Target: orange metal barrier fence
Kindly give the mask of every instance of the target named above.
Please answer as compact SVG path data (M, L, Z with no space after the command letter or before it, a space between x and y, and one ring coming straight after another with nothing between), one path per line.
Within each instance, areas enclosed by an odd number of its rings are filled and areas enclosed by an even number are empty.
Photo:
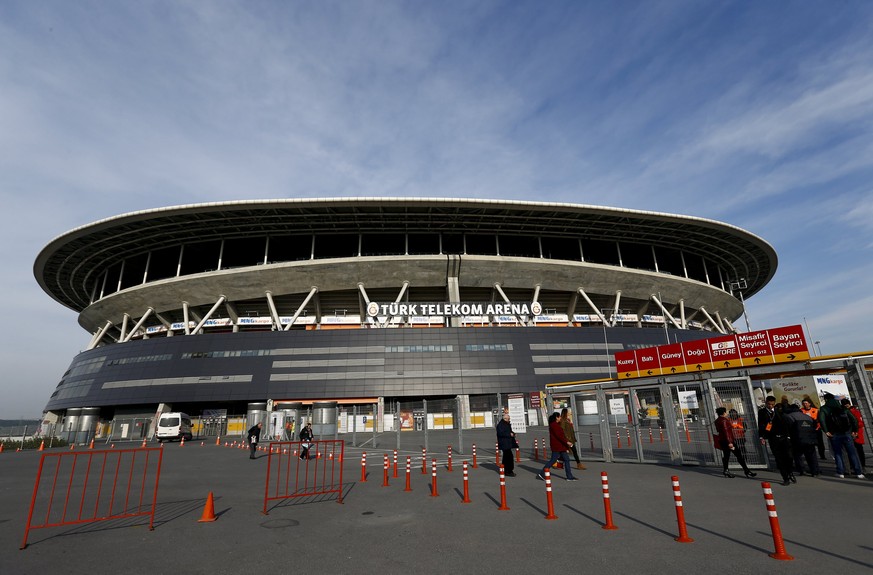
M269 501L334 493L338 493L337 502L342 504L344 446L344 440L326 440L307 442L271 442L268 448L269 451L263 513L268 514L267 508Z
M21 549L26 548L30 530L149 515L149 529L154 530L154 518L163 452L159 447L134 449L52 453L44 453L40 460Z

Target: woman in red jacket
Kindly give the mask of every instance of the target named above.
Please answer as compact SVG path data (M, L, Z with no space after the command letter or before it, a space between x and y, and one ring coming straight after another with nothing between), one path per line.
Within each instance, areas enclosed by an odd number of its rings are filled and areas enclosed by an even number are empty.
M561 458L566 474L567 481L576 481L577 479L572 475L568 453L569 448L573 447L573 443L568 440L559 422L559 414L555 411L548 419L549 424L550 444L552 452L551 458L541 473L536 474L538 479L543 480L545 471L550 469L553 464Z
M718 446L722 452L723 473L724 477L733 478L734 476L728 468L731 453L733 453L744 472L747 477L754 477L757 475L749 469L741 451L738 447L733 427L731 420L726 417L727 409L724 407L720 407L715 410L718 417L715 422L715 425L718 436Z
M843 399L841 403L853 414L858 424L858 431L854 438L854 446L858 455L859 460L863 472L866 467L866 464L864 451L865 439L865 425L859 408L847 399Z

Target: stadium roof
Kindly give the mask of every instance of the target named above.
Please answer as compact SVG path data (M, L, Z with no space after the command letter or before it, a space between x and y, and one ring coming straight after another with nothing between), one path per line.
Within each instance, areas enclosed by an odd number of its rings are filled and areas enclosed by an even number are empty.
M746 298L754 294L770 281L777 267L777 255L771 245L756 235L735 226L708 219L672 214L577 204L474 199L357 197L341 198L253 200L182 205L127 213L78 227L53 239L37 256L33 272L40 286L54 299L73 310L82 311L90 304L90 288L96 273L125 258L169 246L211 240L270 235L358 233L421 233L426 232L525 235L582 238L654 245L702 255L747 281Z

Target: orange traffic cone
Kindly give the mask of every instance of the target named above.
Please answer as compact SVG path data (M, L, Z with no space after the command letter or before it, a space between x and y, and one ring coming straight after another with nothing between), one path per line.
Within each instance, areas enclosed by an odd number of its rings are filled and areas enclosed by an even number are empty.
M70 446L70 451L73 451L75 447L75 443L71 443Z
M142 443L141 447L144 448L146 447L147 443L146 439L144 437Z
M38 451L44 451L44 440L42 440L39 448Z
M220 446L220 436L217 436L215 445Z
M89 449L93 449L94 447L94 439L92 438L89 445Z
M0 443L0 453L2 453L4 448L4 445L1 441Z
M217 519L215 515L214 508L214 501L213 494L210 490L204 508L202 516L197 522L213 522Z
M181 438L180 447L184 447L185 443L185 438L183 437Z

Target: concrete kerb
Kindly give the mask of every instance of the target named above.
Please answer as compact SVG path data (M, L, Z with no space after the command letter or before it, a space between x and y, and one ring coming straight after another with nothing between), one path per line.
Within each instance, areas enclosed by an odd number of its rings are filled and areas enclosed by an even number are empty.
M509 573L542 568L544 558L573 561L573 549L603 573L661 572L665 567L699 569L723 562L734 572L790 572L824 563L848 573L873 568L866 535L873 507L873 481L800 477L797 486L773 486L787 551L795 557L794 568L766 556L774 550L759 480L776 480L776 473L762 472L757 479L723 479L714 468L588 463L588 470L574 472L580 481L567 483L558 469L552 479L558 520L546 521L545 485L534 478L541 465L525 457L516 467L517 477L506 479L509 511L499 511L500 498L496 464L483 462L469 473L470 504L462 504L462 475L439 470L441 497L428 497L430 477L412 474L412 492L406 493L400 480L383 489L380 482L346 482L343 506L317 497L278 503L267 516L261 514L267 453L249 461L248 453L207 444L203 447L165 450L155 531L149 532L143 523L118 521L73 528L46 529L32 535L29 548L18 552L39 453L4 454L0 459L0 521L8 526L0 534L0 573L35 573L58 567L60 560L79 569L120 569L132 566L158 567L176 556L197 573L229 573L229 558L243 556L251 568L276 566L273 548L294 554L295 540L304 537L308 553L319 558L319 570L376 572L431 563L445 569L491 568L507 558L506 534L533 551L513 553ZM671 476L680 476L688 530L695 543L680 545L672 540L677 535ZM604 531L599 474L607 470L617 531ZM196 523L209 490L214 492L217 522ZM360 450L346 448L344 477L357 480ZM392 449L367 449L368 454L391 453ZM108 551L124 548L123 555Z

